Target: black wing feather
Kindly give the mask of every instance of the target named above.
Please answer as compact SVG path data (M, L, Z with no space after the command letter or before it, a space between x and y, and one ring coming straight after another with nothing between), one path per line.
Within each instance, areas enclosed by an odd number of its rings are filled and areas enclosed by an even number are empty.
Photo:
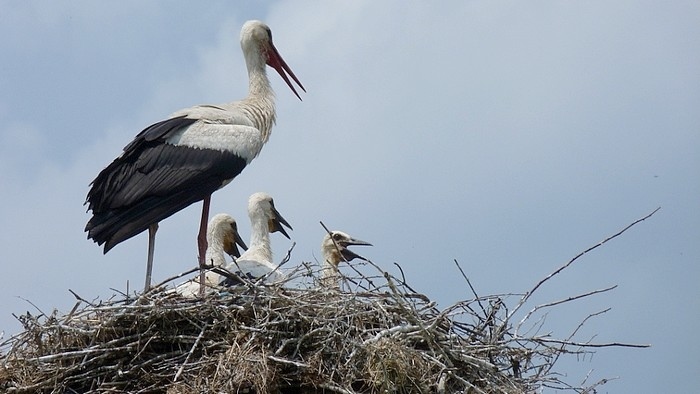
M86 225L88 236L100 245L105 244L105 253L119 243L147 229L151 224L159 222L193 203L203 199L222 186L223 182L231 179L238 175L247 164L244 159L230 152L171 145L164 142L169 135L189 126L196 120L179 117L154 124L143 131L124 149L124 153L103 170L92 183L86 202L93 215Z
M125 185L125 180L133 176L135 168L142 167L150 160L157 159L157 156L143 154L163 143L170 136L192 125L198 119L190 119L182 116L169 119L153 124L142 131L123 149L123 153L108 166L102 170L91 184L91 189L87 196L86 202L88 209L94 212L100 212L127 204L128 202L114 201L115 197Z
M193 118L186 118L186 115L170 118L152 125L142 131L124 148L124 152L130 151L140 144L144 142L162 141L174 133L190 126L198 120Z

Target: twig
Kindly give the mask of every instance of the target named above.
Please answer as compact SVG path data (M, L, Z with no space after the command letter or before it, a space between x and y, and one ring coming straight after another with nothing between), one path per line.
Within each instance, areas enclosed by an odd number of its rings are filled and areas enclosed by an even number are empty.
M307 364L303 363L278 357L272 355L268 355L267 358L274 361L286 364L293 365L297 367L303 368L307 368L310 366Z
M335 392L343 394L358 394L358 393L352 390L343 388L333 384L325 383L323 383L317 386L320 388L335 391Z
M293 242L291 246L288 250L286 255L280 263L272 270L266 274L262 277L258 279L255 283L258 284L264 283L267 278L275 272L277 272L282 265L287 263L291 258L291 253L295 246L296 246L296 242Z
M203 336L205 331L207 328L208 324L204 324L200 333L193 344L184 361L178 370L174 377L173 381L176 382L183 371L185 366L189 361L190 358L194 352L195 348L197 347Z
M32 306L42 315L47 316L40 308L30 301L22 297L18 296L17 298L19 298L24 301L28 303Z
M69 292L79 301L84 302L93 307L95 306L90 302L81 297L71 289L68 289Z
M486 311L481 302L480 298L476 292L469 279L466 275L465 273L456 259L453 259L454 262L458 268L463 277L467 283L473 294L485 317L487 315Z
M188 275L199 271L200 267L198 266L194 268L193 268L170 277L162 281L154 286L151 286L151 289L157 289L174 280Z
M373 337L363 342L363 345L367 345L375 343L385 336L389 336L396 333L410 333L415 332L421 330L421 326L411 325L401 325L385 329L379 332Z
M521 320L517 325L515 331L516 331L516 335L523 323L529 319L531 315L541 309L558 305L564 303L572 301L590 296L610 291L618 287L617 285L615 285L602 289L595 290L585 293L568 297L564 299L559 300L543 304L538 305L531 309Z
M581 257L593 250L603 245L609 241L619 236L635 225L649 218L657 212L661 208L659 207L643 217L634 221L616 233L606 238L597 244L590 247L581 252L562 266L542 279L529 291L525 293L515 308L510 313L506 320L510 320L510 317L514 315L525 303L530 297L541 285L565 269Z
M535 340L543 343L548 343L561 344L569 346L573 346L585 348L597 348L614 347L637 348L648 348L652 346L649 344L634 344L617 342L601 343L586 343L571 341L546 338L539 338Z

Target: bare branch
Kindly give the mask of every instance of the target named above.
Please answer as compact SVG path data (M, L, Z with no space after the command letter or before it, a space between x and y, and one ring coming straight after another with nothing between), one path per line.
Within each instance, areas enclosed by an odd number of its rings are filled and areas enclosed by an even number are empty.
M629 229L639 223L649 218L661 209L658 207L650 213L626 226L621 230L605 239L597 244L590 247L581 252L565 264L554 271L541 280L529 291L524 295L516 307L510 313L509 317L514 315L540 286L568 267L580 258L591 251L603 245L609 241L616 238L621 235Z
M618 287L617 285L615 285L602 289L595 290L585 293L568 297L564 299L559 300L543 304L538 305L531 309L521 320L516 327L516 334L523 323L529 319L531 315L541 309L558 305L568 302L598 294L610 291Z
M485 316L487 315L486 311L484 307L481 302L480 298L476 292L469 279L466 275L465 273L456 259L453 260L463 277L467 283L469 287L484 315Z

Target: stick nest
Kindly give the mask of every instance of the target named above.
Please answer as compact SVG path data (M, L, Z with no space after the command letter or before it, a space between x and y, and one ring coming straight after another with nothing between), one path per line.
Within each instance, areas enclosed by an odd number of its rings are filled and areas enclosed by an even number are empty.
M0 390L10 393L91 393L120 392L172 394L214 392L288 393L530 393L543 387L574 388L560 381L552 369L559 356L566 353L584 354L587 345L567 340L555 340L546 335L520 335L521 327L536 309L558 304L538 305L519 322L513 319L513 312L521 307L530 294L520 295L513 311L506 307L506 296L477 296L465 275L474 297L440 310L428 297L413 290L403 279L389 274L372 263L350 264L357 276L343 278L343 290L319 287L316 270L311 263L303 263L285 283L270 286L248 282L236 288L220 288L201 299L186 299L161 285L144 294L116 296L107 301L89 302L74 294L79 301L69 313L34 316L28 313L18 317L25 330L0 345ZM368 268L376 272L372 275L359 274ZM533 326L541 326L541 318Z

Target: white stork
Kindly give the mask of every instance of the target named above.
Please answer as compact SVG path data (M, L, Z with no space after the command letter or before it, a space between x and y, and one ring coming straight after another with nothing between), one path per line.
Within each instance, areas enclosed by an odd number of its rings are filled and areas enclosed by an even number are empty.
M245 250L247 247L241 238L238 229L236 222L229 214L221 213L214 216L207 225L207 240L206 263L212 267L224 267L226 264L226 253L234 259L239 258L241 255L237 245ZM186 297L196 297L200 292L201 283L198 278L189 280L179 285L175 288L175 292ZM205 275L205 286L210 287L217 286L220 281L220 275L213 271L208 270Z
M331 231L324 236L321 247L323 258L323 266L322 270L321 283L324 287L335 288L339 287L339 279L340 275L338 266L342 261L349 262L356 258L362 260L367 261L365 258L348 249L348 246L355 245L373 246L370 243L356 239L341 231Z
M283 226L293 229L276 209L272 197L265 193L260 192L252 195L249 199L248 212L251 223L251 235L249 247L240 257L226 267L227 270L242 278L254 281L264 277L266 283L273 283L283 278L282 274L272 262L273 259L269 233L280 231L285 237L290 238ZM231 286L240 284L240 282L229 278L220 283L225 286Z
M85 202L93 215L85 227L88 237L104 247L104 254L117 244L149 229L149 247L145 291L150 286L155 236L159 222L195 202L204 200L198 240L199 265L203 268L206 249L206 228L211 194L231 181L259 154L264 144L268 141L275 118L274 94L266 74L266 64L274 68L301 101L287 74L305 91L302 85L274 47L269 27L259 21L248 21L243 26L240 39L249 77L249 95L242 100L218 105L201 105L177 111L168 119L151 125L136 136L124 149L123 153L101 172L92 183ZM204 283L204 270L199 277Z

